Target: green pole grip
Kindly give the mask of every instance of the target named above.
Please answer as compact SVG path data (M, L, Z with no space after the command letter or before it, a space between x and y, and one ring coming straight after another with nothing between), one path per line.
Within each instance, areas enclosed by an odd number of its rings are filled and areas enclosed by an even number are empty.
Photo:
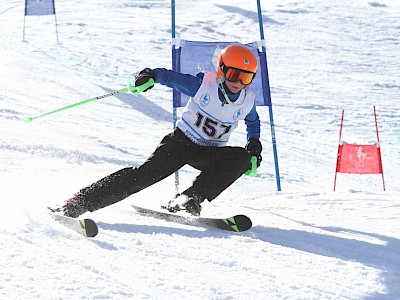
M251 163L251 169L246 172L245 175L252 176L252 177L256 176L257 170L257 158L256 156L252 156L250 161Z
M154 85L155 82L154 81L151 77L147 82L139 86L137 86L131 85L130 81L128 84L128 88L130 92L134 95L137 95L147 89Z

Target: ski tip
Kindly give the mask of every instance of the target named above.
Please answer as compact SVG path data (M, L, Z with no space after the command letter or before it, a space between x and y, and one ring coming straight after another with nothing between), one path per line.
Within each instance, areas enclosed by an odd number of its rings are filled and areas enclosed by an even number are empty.
M226 229L232 231L237 232L241 232L249 230L252 226L252 222L250 218L244 215L237 215L233 217L225 219L224 222L228 225Z
M241 219L240 224L240 226L239 226L241 230L239 231L244 231L249 230L252 226L252 222L250 218L244 215L239 215L236 217Z
M89 219L82 219L84 220L80 220L81 225L83 230L84 230L84 235L87 237L95 237L98 233L98 227L96 223L93 220Z

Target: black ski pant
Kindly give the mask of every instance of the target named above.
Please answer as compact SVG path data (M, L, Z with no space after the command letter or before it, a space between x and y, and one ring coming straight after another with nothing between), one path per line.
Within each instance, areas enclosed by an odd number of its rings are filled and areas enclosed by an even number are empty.
M250 155L246 149L241 147L221 147L201 146L196 144L186 137L179 128L164 137L155 151L147 160L144 164L136 168L130 167L122 169L101 179L87 187L80 190L74 197L78 202L90 211L96 210L118 202L133 194L138 192L167 177L187 164L201 171L194 181L192 186L183 193L200 195L204 199L213 200L251 167L250 162Z

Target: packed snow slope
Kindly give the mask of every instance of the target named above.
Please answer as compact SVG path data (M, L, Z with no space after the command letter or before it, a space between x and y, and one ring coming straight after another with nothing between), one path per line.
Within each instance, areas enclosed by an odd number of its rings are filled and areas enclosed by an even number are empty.
M165 0L103 0L56 0L56 16L24 16L24 1L9 0L0 2L0 174L1 190L0 231L0 299L400 299L400 173L399 169L400 121L400 2L395 0L356 0L352 1L314 0L262 1L263 15L282 190L277 192L267 107L258 108L262 123L263 162L256 178L242 177L214 201L203 205L203 216L228 216L239 213L249 215L254 227L246 233L233 234L206 227L182 225L139 215L130 208L130 204L156 208L168 201L175 194L174 177L169 178L113 206L86 215L100 224L97 238L87 239L55 222L48 215L46 207L60 204L81 188L121 168L141 165L154 150L164 135L172 130L172 90L159 85L137 97L127 94L106 98L27 123L25 119L125 87L129 79L144 67L171 67L171 39L170 2ZM251 42L259 39L256 1L210 1L176 0L176 37L190 40ZM338 174L337 191L332 192L341 114L345 109L343 139L350 143L374 143L376 139L373 109L376 105L386 189L384 193L381 175L354 175ZM188 186L198 173L186 166L180 173L182 190ZM244 146L246 130L242 125L232 136L230 144Z

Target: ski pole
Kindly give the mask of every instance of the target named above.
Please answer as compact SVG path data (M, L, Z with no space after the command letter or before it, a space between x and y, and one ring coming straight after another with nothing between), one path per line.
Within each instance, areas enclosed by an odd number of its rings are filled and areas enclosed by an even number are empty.
M151 86L155 84L153 79L148 79L150 80L146 83L137 87L130 84L132 83L129 82L127 87L120 90L117 90L107 94L87 99L67 106L48 112L38 116L33 117L29 117L24 120L25 122L29 123L36 119L51 115L68 109L88 103L97 100L112 96L118 94L120 94L128 92L132 92L133 95L137 95L145 90Z

